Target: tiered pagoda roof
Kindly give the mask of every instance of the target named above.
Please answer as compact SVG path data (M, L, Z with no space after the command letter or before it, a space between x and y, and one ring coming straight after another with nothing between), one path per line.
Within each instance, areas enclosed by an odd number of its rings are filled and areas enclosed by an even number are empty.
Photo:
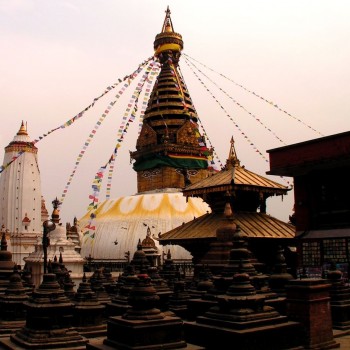
M230 148L229 155L224 168L219 172L202 180L188 186L183 191L184 195L188 197L202 197L210 206L213 212L205 214L162 235L159 239L160 244L179 244L186 247L185 241L189 242L198 239L212 240L216 239L217 229L222 225L225 218L224 212L225 204L229 202L233 210L233 217L235 224L239 226L243 234L250 238L294 238L295 234L295 229L293 225L284 222L266 214L266 206L265 202L268 197L276 195L285 195L291 189L248 170L243 166L241 166L236 154L233 137L230 143Z

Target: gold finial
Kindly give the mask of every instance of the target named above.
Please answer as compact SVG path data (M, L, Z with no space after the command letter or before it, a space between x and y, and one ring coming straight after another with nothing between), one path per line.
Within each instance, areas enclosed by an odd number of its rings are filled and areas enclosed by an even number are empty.
M230 142L230 148L228 158L226 162L226 168L229 169L237 165L240 165L240 162L237 157L234 145L234 139L232 135Z
M25 126L23 121L22 120L21 126L17 134L18 135L29 135L27 134L27 130L26 126Z
M59 212L58 208L61 203L57 198L56 196L56 199L52 201L53 207L54 209L52 213L52 221L56 223L58 223L60 219L59 216Z
M183 48L183 43L181 34L175 32L170 15L171 13L168 5L166 12L165 10L166 15L163 23L162 30L156 37L154 44L155 56L158 56L165 51L173 54L171 55L177 57L173 57L177 62L179 54ZM165 62L168 58L167 56Z
M171 12L168 5L166 12L165 10L166 15L162 30L162 32L174 32L174 31L170 15L171 13Z

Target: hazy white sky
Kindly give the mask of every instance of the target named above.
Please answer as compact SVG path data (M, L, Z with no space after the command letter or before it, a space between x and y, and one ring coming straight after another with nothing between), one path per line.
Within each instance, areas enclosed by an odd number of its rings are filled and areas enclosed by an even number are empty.
M134 71L140 63L153 54L153 40L161 29L168 4L175 30L183 35L184 53L205 65L195 64L211 81L199 75L206 89L187 65L183 56L179 63L195 106L211 142L223 164L228 154L230 137L234 136L238 157L248 169L263 175L269 170L267 149L349 130L350 38L350 1L232 0L228 1L158 0L149 1L85 0L0 0L0 32L1 62L0 66L1 108L0 151L11 141L23 120L27 122L30 136L33 140L64 123L86 107L110 85ZM60 198L86 139L107 106L115 98L112 91L69 128L61 129L51 134L38 143L43 194L50 214L52 210L51 202L56 196ZM114 107L90 144L69 187L61 209L62 222L72 221L75 215L78 219L86 212L93 178L99 167L105 163L114 150L118 129L133 88L129 90L124 101ZM112 191L112 197L136 193L136 176L129 162L129 150L134 151L138 132L136 123L129 130L117 156ZM286 221L292 212L293 196L292 191L282 202L280 197L268 204L268 213ZM282 112L255 96L252 92L275 104L292 116ZM272 177L276 181L286 184L292 180Z

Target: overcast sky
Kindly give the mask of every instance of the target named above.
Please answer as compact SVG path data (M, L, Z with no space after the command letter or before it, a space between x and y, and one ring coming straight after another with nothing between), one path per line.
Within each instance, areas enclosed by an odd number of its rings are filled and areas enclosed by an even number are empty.
M235 140L236 150L242 164L251 170L265 176L269 166L266 150L340 132L349 131L350 37L350 1L292 1L270 0L223 1L155 0L151 1L83 0L0 0L0 63L1 110L0 147L1 151L12 140L22 120L27 121L29 136L34 140L68 121L85 108L110 85L134 71L142 61L153 55L153 40L162 28L166 7L170 7L174 30L183 35L184 47L180 68L208 137L222 163L226 160L229 151L231 135ZM42 189L50 214L52 210L51 200L61 198L81 150L91 131L115 95L113 90L68 128L57 130L38 142ZM61 208L62 221L66 222L84 216L88 205L93 177L100 166L106 163L115 148L118 129L133 89L125 91L125 102L115 105L90 143L69 186ZM134 151L138 130L136 123L130 127L117 157L113 178L112 197L136 194L136 175L129 161L129 151ZM293 191L281 201L280 197L268 202L268 213L285 221L292 212ZM292 184L292 179L275 177L271 178L285 185ZM185 63L191 58L195 66Z

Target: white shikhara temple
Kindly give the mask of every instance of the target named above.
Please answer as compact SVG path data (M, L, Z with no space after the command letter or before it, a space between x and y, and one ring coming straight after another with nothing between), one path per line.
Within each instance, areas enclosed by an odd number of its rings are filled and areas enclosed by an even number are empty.
M48 217L44 202L42 198L40 174L37 156L38 149L33 143L28 135L26 125L22 122L19 130L13 139L5 149L5 153L3 163L3 169L0 179L0 222L1 230L6 232L6 236L8 244L8 250L12 252L13 261L18 265L24 267L24 262L23 258L28 256L33 251L37 242L42 236L42 224Z

